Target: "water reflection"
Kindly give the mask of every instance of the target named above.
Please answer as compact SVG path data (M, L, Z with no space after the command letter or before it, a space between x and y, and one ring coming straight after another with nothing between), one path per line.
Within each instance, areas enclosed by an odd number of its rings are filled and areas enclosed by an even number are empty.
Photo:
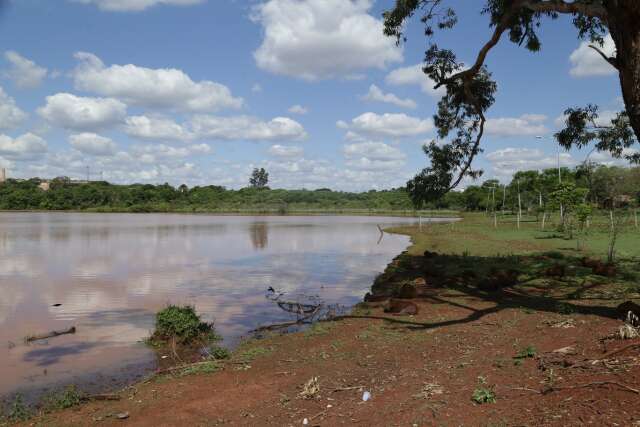
M261 221L259 222L253 222L249 227L249 232L252 244L254 249L263 249L267 247L268 241L268 227L267 222Z
M292 316L264 298L267 288L272 287L290 295L315 295L328 304L354 304L365 294L373 279L393 257L407 246L408 238L388 234L378 246L377 224L403 223L412 220L393 218L324 217L238 217L228 216L26 213L0 213L0 379L0 395L24 387L45 387L59 382L86 381L99 373L112 380L139 375L142 368L153 368L154 357L139 341L148 335L153 326L155 312L169 303L195 305L206 321L214 321L226 344L232 345L243 334L263 324L292 320ZM77 326L77 334L58 337L33 345L21 344L25 335L67 328Z

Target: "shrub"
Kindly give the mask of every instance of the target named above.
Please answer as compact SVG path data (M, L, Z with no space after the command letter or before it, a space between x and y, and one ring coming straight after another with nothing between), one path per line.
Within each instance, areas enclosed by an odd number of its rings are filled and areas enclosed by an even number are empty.
M156 328L152 338L153 341L166 341L174 339L179 343L187 345L197 340L204 340L209 341L218 340L219 338L215 333L214 328L212 323L203 322L197 314L194 307L190 306L181 306L170 305L156 314Z

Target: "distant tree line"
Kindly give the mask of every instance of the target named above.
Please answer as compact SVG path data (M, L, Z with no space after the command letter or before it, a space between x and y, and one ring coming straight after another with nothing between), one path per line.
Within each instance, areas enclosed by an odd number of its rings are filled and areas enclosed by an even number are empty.
M213 185L189 187L182 185L174 187L166 183L159 185L143 184L117 185L102 181L76 184L63 176L50 181L50 188L47 192L39 188L42 179L16 180L10 179L0 185L0 210L89 210L135 212L230 212L247 210L283 213L308 210L415 210L407 191L403 188L378 191L356 192L333 191L327 188L312 190L287 190L256 186L235 190ZM495 180L488 180L478 185L470 185L463 191L449 192L439 199L424 203L418 208L493 212L497 211L514 212L520 209L525 213L537 215L543 212L557 210L554 193L559 189L558 169L518 172L507 185ZM611 204L636 206L640 199L640 168L611 167L586 164L573 169L565 168L561 170L562 184L570 184L579 190L585 202L596 208L608 208Z

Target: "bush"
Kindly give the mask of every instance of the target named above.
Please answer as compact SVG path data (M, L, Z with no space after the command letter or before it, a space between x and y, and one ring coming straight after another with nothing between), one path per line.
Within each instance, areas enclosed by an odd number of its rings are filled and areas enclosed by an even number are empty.
M219 338L215 333L214 328L212 323L203 322L197 314L194 307L190 306L181 306L170 305L156 314L156 328L152 338L153 341L167 341L174 339L181 344L187 345L197 340L203 340L207 341L218 340Z

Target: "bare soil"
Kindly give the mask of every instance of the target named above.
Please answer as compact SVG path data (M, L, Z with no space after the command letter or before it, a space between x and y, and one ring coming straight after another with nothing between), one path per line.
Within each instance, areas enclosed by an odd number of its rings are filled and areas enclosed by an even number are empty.
M400 317L385 313L382 302L361 304L351 316L317 324L305 331L246 342L217 372L180 375L177 370L124 390L119 401L95 402L35 419L26 424L53 425L217 426L222 425L279 426L301 426L306 418L310 426L358 425L369 426L527 426L640 425L640 339L623 340L613 337L623 323L615 307L630 297L612 297L613 282L604 277L596 286L580 287L580 266L573 276L531 280L526 273L538 269L541 273L557 261L545 256L529 256L506 260L436 255L414 256L405 253L395 260L373 286L373 295L394 295L403 284L416 283L418 314ZM495 403L478 403L471 397L481 389L495 395ZM317 377L319 391L303 397L304 384ZM363 401L363 392L371 392L371 400Z

